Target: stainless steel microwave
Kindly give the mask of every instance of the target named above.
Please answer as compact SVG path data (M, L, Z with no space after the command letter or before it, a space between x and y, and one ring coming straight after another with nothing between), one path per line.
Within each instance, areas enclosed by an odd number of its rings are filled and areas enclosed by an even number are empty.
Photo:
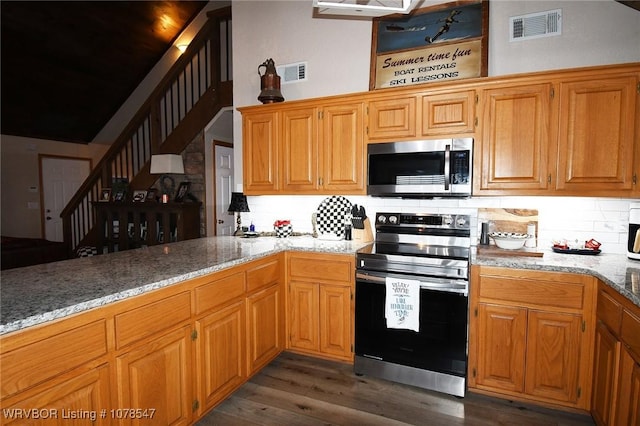
M372 196L413 198L468 197L472 195L473 138L446 139L394 142L368 145L367 193Z

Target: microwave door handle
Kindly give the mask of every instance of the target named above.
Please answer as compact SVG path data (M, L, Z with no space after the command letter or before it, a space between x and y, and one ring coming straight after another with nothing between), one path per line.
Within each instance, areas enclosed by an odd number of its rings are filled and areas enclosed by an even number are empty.
M450 146L448 143L445 147L444 169L444 187L445 191L449 191L450 189Z

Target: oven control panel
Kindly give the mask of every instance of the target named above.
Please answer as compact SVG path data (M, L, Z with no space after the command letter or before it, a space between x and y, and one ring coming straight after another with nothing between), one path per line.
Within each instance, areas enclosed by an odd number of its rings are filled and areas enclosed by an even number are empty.
M457 229L470 229L470 216L459 214L428 214L406 213L377 213L376 218L376 226L414 226L440 228Z

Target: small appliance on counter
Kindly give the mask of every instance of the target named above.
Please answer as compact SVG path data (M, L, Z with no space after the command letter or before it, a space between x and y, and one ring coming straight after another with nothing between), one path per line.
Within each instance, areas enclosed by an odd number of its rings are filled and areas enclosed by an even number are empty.
M628 250L628 258L633 259L640 260L640 203L630 203L629 220Z

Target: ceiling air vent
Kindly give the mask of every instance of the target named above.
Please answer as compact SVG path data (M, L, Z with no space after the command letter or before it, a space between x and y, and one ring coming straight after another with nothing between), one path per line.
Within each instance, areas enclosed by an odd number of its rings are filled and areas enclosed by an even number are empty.
M281 83L286 84L303 81L307 81L307 62L300 62L298 63L281 65L276 67L276 72L281 78Z
M510 28L510 41L515 41L552 36L561 34L562 13L561 9L547 11L528 14L509 18Z

